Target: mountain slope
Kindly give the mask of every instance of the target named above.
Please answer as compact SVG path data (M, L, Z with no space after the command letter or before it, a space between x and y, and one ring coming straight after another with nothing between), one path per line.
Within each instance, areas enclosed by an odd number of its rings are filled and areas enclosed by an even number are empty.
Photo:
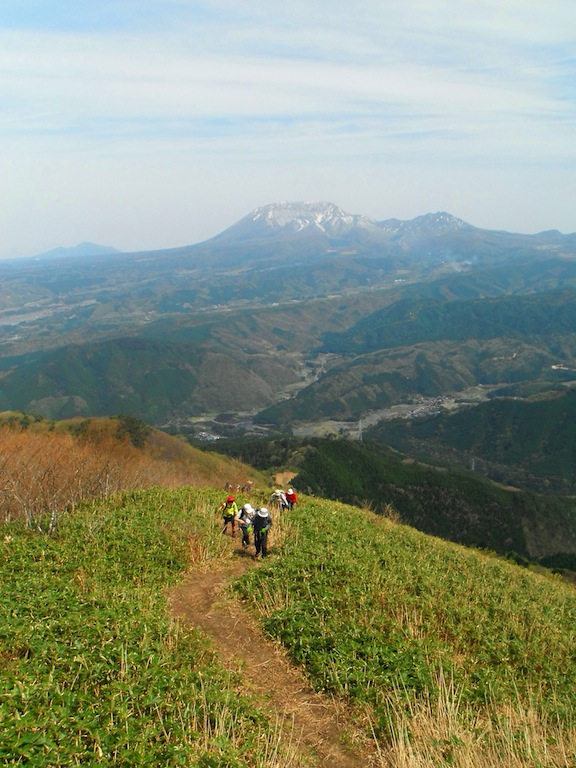
M377 740L385 749L388 765L418 764L482 766L505 765L530 766L539 762L533 749L521 747L515 757L506 748L493 718L507 700L520 720L506 719L511 731L517 734L516 747L523 743L518 721L525 723L523 702L534 681L542 697L528 698L539 707L554 703L555 692L573 704L572 685L564 673L564 666L575 663L570 640L555 647L549 641L559 627L546 612L550 583L474 552L465 552L451 545L416 534L413 530L334 503L328 506L309 500L292 517L295 531L283 547L282 557L245 575L238 591L261 617L262 627L286 647L294 663L304 668L317 687L359 705ZM573 589L565 591L559 619L569 635L576 605ZM494 724L487 739L478 739L478 722ZM562 765L566 754L544 757L549 766ZM420 728L424 711L436 727L429 730ZM457 722L468 723L453 740ZM539 640L530 636L536 627L541 633ZM519 622L512 615L526 610ZM575 745L573 739L567 753L572 755ZM550 666L536 659L550 658ZM528 647L535 653L529 662Z
M251 613L250 623L277 641L317 691L325 691L340 705L341 728L361 752L359 764L369 765L373 753L390 765L442 765L448 763L475 768L500 765L522 768L570 766L576 760L573 633L576 605L573 589L560 582L432 538L359 509L303 496L300 507L274 523L270 558L248 571L234 589ZM189 488L136 492L77 509L65 518L58 536L38 536L16 525L5 526L2 542L0 607L5 618L0 644L3 663L0 679L1 759L36 765L78 763L193 765L324 766L313 753L302 759L290 718L277 718L272 691L264 707L252 693L237 645L227 670L201 630L175 623L168 610L167 593L188 574L200 581L245 555L233 553L214 516L222 492ZM273 675L259 675L273 687Z
M313 233L320 234L329 239L342 239L360 237L361 233L384 241L389 234L389 228L367 217L347 213L334 204L326 202L305 202L295 203L283 202L268 205L258 208L214 238L213 242L253 239L272 239L281 236L286 238L307 236Z
M576 294L572 291L546 292L528 296L514 296L478 299L465 301L402 300L363 319L348 331L340 334L326 334L323 351L357 354L384 348L411 346L420 342L476 340L509 337L520 339L537 336L562 336L576 332Z
M96 256L116 254L120 254L122 252L111 246L100 245L88 242L84 242L75 246L69 247L58 247L36 255L31 258L38 259L44 259L68 257L85 258Z
M293 399L273 405L259 414L258 421L286 426L301 421L311 421L329 418L336 420L358 420L366 413L418 398L453 397L473 386L516 385L516 394L521 394L521 385L532 386L534 390L552 388L576 378L576 292L566 290L489 299L457 300L401 300L364 317L344 332L325 334L320 350L336 360L317 380L297 393Z
M368 430L370 438L389 445L410 455L432 457L455 466L475 468L497 479L539 491L572 494L576 485L576 473L575 469L576 443L573 426L576 419L576 390L571 390L553 395L526 400L511 398L499 398L453 414L439 414L432 419L384 422Z

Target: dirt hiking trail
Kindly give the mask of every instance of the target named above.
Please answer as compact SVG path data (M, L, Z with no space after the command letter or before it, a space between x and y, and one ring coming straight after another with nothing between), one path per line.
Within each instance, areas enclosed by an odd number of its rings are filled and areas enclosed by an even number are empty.
M315 692L300 671L289 663L282 649L262 635L253 619L239 601L227 594L226 588L232 579L239 576L251 567L258 567L249 554L241 549L239 540L231 539L234 547L234 555L229 565L216 566L214 570L195 570L188 575L185 580L170 596L171 611L175 617L203 630L211 639L224 664L242 675L246 692L260 700L264 709L283 723L283 731L287 742L311 762L305 764L319 768L364 768L374 764L363 749L358 753L341 738L347 727L345 714L332 699Z

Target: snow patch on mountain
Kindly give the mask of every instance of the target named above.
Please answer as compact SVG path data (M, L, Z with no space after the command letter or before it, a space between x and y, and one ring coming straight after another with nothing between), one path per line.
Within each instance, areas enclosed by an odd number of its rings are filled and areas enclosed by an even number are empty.
M263 223L272 230L298 232L311 228L315 228L331 237L345 234L352 229L378 229L377 223L366 217L347 213L332 202L282 202L271 204L255 209L250 216L251 220L256 223Z
M445 212L436 212L419 216L411 220L388 219L377 223L381 229L391 234L420 236L425 235L438 235L463 230L470 231L476 228L466 222Z
M463 221L443 212L427 214L410 221L403 221L396 219L377 221L365 216L347 213L331 202L304 201L302 202L277 202L257 208L234 225L216 237L220 240L266 238L280 235L285 237L318 233L330 239L344 239L349 236L373 239L384 241L392 237L397 238L427 237L444 234L462 229L475 229Z

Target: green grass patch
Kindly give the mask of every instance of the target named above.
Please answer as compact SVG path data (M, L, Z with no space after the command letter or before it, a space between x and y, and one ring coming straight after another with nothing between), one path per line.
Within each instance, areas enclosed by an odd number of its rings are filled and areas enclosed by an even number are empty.
M315 688L345 700L378 745L383 764L485 768L497 765L550 768L576 765L576 702L572 685L576 675L576 591L561 580L522 569L486 553L463 548L341 503L302 497L299 507L274 522L270 557L235 582L235 589L259 614L264 630L283 644L294 662L305 670ZM171 620L165 596L197 556L207 567L231 556L217 514L221 491L142 491L87 506L63 517L54 536L37 535L18 523L3 526L0 541L0 615L0 762L4 765L198 766L202 768L264 768L298 764L278 751L280 740L273 718L243 695L241 677L220 667L204 636Z
M556 723L562 733L573 733L576 717L574 682L576 678L576 593L572 587L552 577L532 573L484 553L428 537L411 528L338 503L307 499L289 516L290 535L285 534L281 556L246 574L237 585L240 594L260 612L264 630L284 644L294 662L303 667L316 688L344 698L360 711L369 711L372 726L379 739L393 738L401 707L412 712L418 703L441 700L448 683L457 701L460 720L483 714L484 722L495 723L509 707L533 713L539 720Z
M95 504L64 517L55 536L33 534L20 525L3 526L0 541L0 615L0 674L0 761L2 765L63 766L72 765L241 767L270 765L274 727L241 693L238 678L218 665L203 636L170 620L164 591L179 580L190 563L189 536L202 538L204 556L208 560L226 556L215 513L220 493L155 490L128 494L116 500Z

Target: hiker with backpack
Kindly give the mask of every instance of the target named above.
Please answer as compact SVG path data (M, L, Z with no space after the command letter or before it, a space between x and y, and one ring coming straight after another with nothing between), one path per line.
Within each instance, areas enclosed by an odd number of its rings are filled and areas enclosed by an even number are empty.
M268 533L272 525L272 520L269 512L266 507L260 507L254 514L252 522L254 535L255 553L255 559L261 554L262 558L267 557L267 543Z
M242 536L242 544L243 548L247 548L250 544L250 540L249 535L252 528L255 511L250 503L246 503L240 510L236 518L239 525Z
M288 502L285 494L283 490L276 489L270 498L269 502L270 506L275 505L280 513L285 510L289 508Z
M234 538L236 527L236 520L238 513L238 509L234 496L228 496L226 500L220 507L220 511L222 515L224 524L222 533L225 534L229 525L231 525L231 534Z

